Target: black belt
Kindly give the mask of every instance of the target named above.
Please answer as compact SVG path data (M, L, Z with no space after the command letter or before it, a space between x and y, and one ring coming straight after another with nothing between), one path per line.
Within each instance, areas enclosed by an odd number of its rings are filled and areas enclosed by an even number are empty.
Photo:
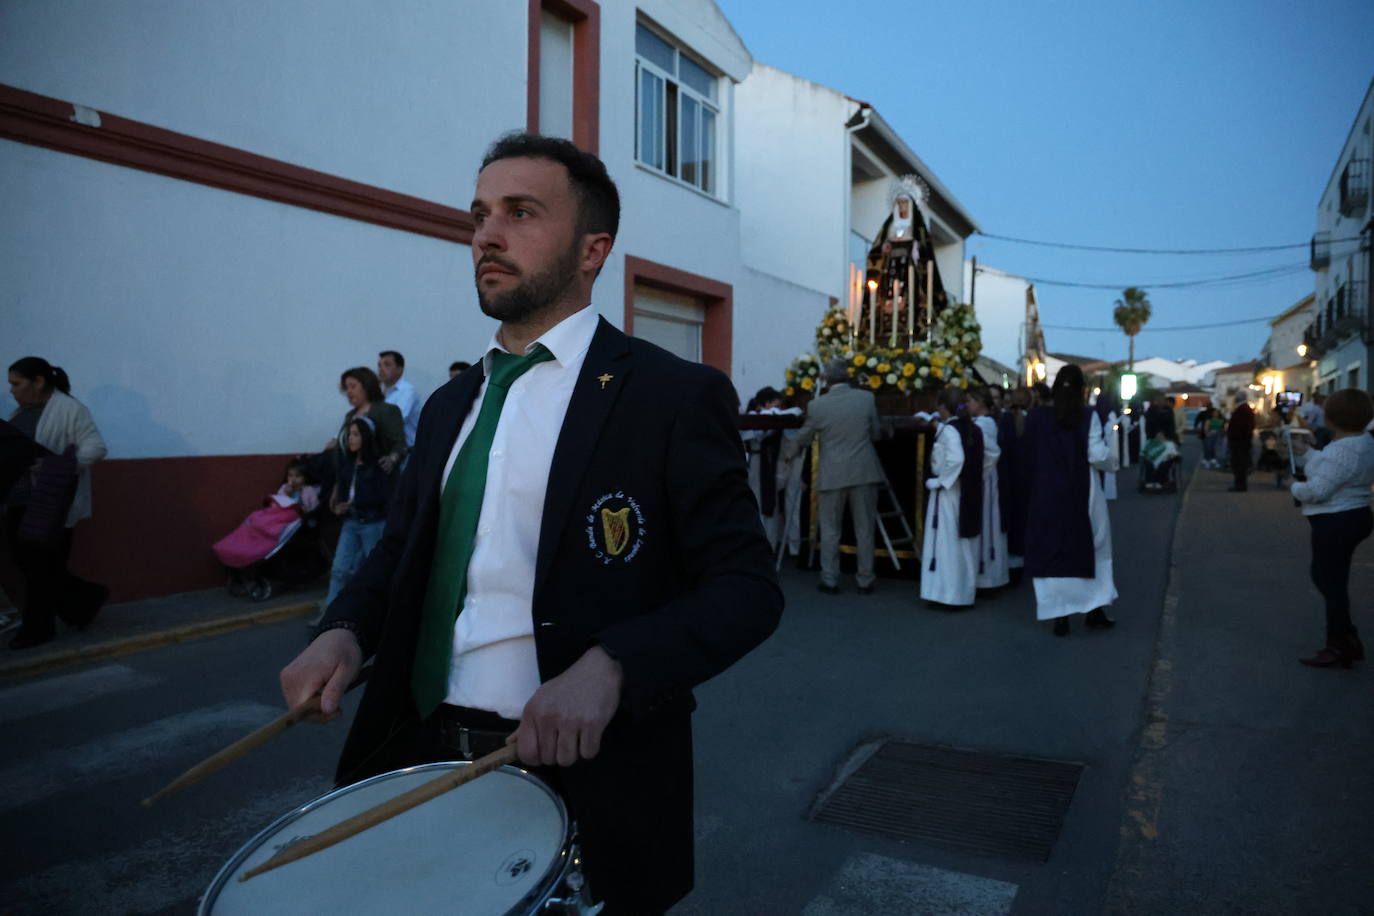
M507 737L520 725L517 721L506 719L491 711L441 704L435 714L439 742L446 751L457 755L457 759L474 760L505 747Z

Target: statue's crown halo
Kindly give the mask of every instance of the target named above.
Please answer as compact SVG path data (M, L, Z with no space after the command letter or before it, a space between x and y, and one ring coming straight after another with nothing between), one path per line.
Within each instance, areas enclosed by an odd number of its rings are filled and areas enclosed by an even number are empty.
M913 200L919 207L925 205L929 198L930 193L928 185L923 178L913 173L909 173L891 181L889 187L888 202L889 208L893 207L899 197L906 196Z

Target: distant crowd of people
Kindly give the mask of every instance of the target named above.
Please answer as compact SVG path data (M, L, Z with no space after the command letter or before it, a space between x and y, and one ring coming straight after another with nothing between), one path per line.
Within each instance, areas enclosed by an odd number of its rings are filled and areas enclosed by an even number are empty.
M15 630L6 643L14 650L44 645L56 637L58 620L77 630L90 626L110 594L107 586L78 577L69 570L75 523L92 515L91 467L106 455L107 447L89 409L72 396L68 372L40 357L29 356L11 363L7 376L16 407L7 420L0 420L0 492L4 526L4 563L0 565L0 586L17 607L14 614L0 614L0 630ZM329 598L334 597L380 536L393 483L414 439L423 398L405 377L403 354L390 349L379 354L376 371L358 366L341 373L340 389L350 405L338 432L319 454L297 456L286 468L282 485L235 530L212 547L229 572L231 590L263 598L271 595L271 579L309 581L320 574L331 553L316 541L304 550L289 549L296 534L320 511L331 511L342 523L338 544L333 548ZM459 360L449 366L450 379L471 366Z
M921 554L920 595L929 603L945 606L970 606L980 594L1031 577L1035 587L1038 620L1052 620L1055 634L1067 635L1071 616L1083 613L1086 626L1108 628L1116 623L1105 611L1118 596L1113 581L1107 498L1115 495L1115 473L1120 464L1121 439L1114 434L1122 419L1121 405L1108 395L1089 407L1082 371L1071 365L1057 375L1054 388L950 387L940 391L926 485L928 495ZM840 593L839 545L846 508L854 531L858 594L870 594L875 586L874 560L878 494L886 479L873 443L883 436L873 393L851 386L848 367L841 359L824 368L825 391L807 405L802 427L779 435L744 434L751 457L751 476L771 542L796 553L800 540L798 501L802 487L801 455L813 438L821 441L814 485L817 491L821 593ZM772 389L763 389L748 406L748 412L763 414L804 413ZM1036 519L1033 537L1027 530L1029 518Z
M1082 371L1070 364L1058 373L1053 386L946 388L939 393L929 465L920 573L920 596L934 606L971 606L980 594L1032 578L1038 620L1052 620L1055 635L1068 635L1072 616L1081 613L1086 627L1110 628L1115 622L1106 611L1118 596L1113 579L1109 501L1117 498L1117 471L1135 462L1142 491L1177 489L1183 437L1191 426L1202 444L1202 466L1232 471L1232 492L1246 491L1251 469L1291 471L1292 493L1312 528L1311 578L1326 603L1326 645L1301 661L1313 667L1349 667L1365 655L1351 616L1348 582L1354 550L1374 529L1370 506L1374 474L1374 406L1368 394L1355 388L1313 397L1297 408L1277 407L1262 425L1244 398L1230 412L1209 402L1190 416L1180 401L1161 395L1124 405L1108 391L1098 391L1090 404ZM814 438L821 442L813 484L817 492L821 593L840 594L840 540L847 509L855 541L857 593L873 592L878 491L887 482L874 445L883 434L873 393L851 386L847 364L838 360L823 371L824 391L803 409L772 388L761 389L745 410L748 414L805 416L801 429L744 432L751 481L770 541L778 552L799 553L804 450Z
M342 371L338 386L349 405L336 435L325 442L321 452L299 456L289 464L282 487L269 497L267 506L249 514L240 526L212 546L216 557L229 569L231 591L246 593L260 600L271 595L274 581L305 581L318 575L319 548L290 549L293 540L317 512L326 511L338 519L340 532L331 552L328 595L310 624L316 624L380 539L393 490L414 443L424 398L404 375L407 361L399 350L384 350L378 354L375 373L370 367L358 366ZM471 367L471 363L456 360L449 367L450 380Z

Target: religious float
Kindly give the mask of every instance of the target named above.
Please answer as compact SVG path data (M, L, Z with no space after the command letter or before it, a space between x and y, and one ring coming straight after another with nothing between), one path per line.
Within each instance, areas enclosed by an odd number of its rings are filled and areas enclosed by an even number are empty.
M891 574L916 576L922 543L927 493L925 486L937 391L946 386L968 387L981 381L973 366L981 351L980 329L972 306L949 302L920 206L927 192L920 179L909 175L894 188L889 213L866 259L865 271L851 270L848 304L829 309L817 327L813 352L799 354L785 370L783 394L803 405L820 389L823 368L836 358L845 360L853 384L873 392L887 435L875 445L888 480L879 493L880 532L877 541L877 570ZM819 443L814 441L803 472L807 496L801 503L805 561L812 566L818 549L817 496L808 484L819 465ZM741 429L777 431L800 426L800 417L748 415L741 417ZM847 519L841 542L842 557L854 555L854 538Z

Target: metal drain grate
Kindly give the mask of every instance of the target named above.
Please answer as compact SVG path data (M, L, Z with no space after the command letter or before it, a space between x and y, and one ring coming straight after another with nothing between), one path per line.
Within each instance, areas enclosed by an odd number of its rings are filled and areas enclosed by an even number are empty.
M1011 756L887 739L840 782L820 798L812 813L811 820L886 837L974 854L1043 861L1048 860L1083 768L1079 763Z

